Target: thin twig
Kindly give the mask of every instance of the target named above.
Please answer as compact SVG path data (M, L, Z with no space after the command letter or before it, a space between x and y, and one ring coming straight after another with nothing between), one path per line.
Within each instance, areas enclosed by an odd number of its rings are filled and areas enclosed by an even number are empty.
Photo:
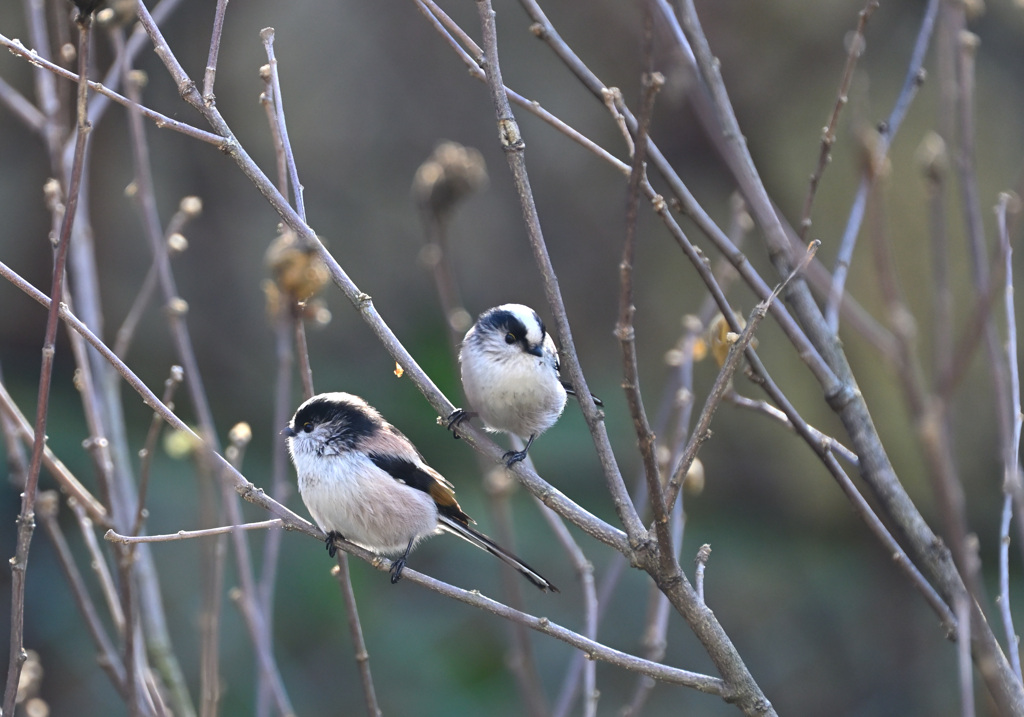
M700 600L704 603L704 577L706 566L711 554L711 546L704 543L698 551L697 556L695 561L696 565L695 574L695 586Z
M94 522L106 527L110 525L110 518L107 510L71 472L47 445L43 454L43 463L51 475L60 486L62 491L74 498L82 505ZM0 380L0 413L10 419L13 432L27 446L32 446L33 434L31 425L8 392L4 383Z
M601 602L598 596L594 578L594 566L575 540L562 519L546 507L541 507L541 514L552 530L568 556L579 579L582 596L583 622L583 635L589 639L597 641ZM596 663L587 659L584 653L577 654L584 659L582 664L584 699L586 703L592 703L596 709L598 694L596 694ZM574 655L574 662L578 655Z
M856 65L864 49L866 41L864 31L868 21L879 4L878 0L868 0L865 6L858 14L858 25L853 35L848 41L848 53L840 83L836 102L829 120L822 133L821 146L817 165L809 181L809 187L798 226L798 236L802 242L806 242L808 232L812 224L811 212L818 187L825 170L831 160L831 151L836 139L836 130L840 114L848 101L848 95Z
M809 244L803 259L782 283L776 286L771 295L755 307L747 321L747 325L739 335L730 349L726 359L718 374L682 457L676 466L665 490L665 504L670 507L674 504L683 480L703 443L709 438L711 420L728 391L735 373L754 336L757 327L767 314L771 304L778 296L799 274L812 259L820 246L820 241L816 240Z
M130 346L136 329L158 286L158 263L154 260L151 264L130 309L117 332L113 349L120 356L125 357ZM187 196L180 201L178 211L173 215L164 232L166 249L169 254L179 253L187 249L187 241L180 233L188 221L198 216L202 209L202 201L196 196ZM126 80L126 85L129 89L133 86L130 80Z
M510 627L510 650L505 661L516 682L523 705L523 713L532 717L545 717L550 714L528 630L524 625L512 623ZM509 498L516 484L511 474L502 467L485 466L486 460L478 456L483 475L483 484L499 543L514 551L516 547L515 534ZM523 582L511 571L500 571L499 577L503 602L513 609L524 611L526 602L523 593ZM518 436L511 436L511 448L518 451L523 449L524 444ZM550 517L548 523L557 523L561 520L543 506L539 506L540 511ZM528 454L524 461L531 460Z
M672 606L665 594L653 583L649 588L648 612L641 642L644 648L642 656L658 663L664 660L668 644L668 633L672 611ZM656 684L654 680L647 676L640 676L636 682L632 698L627 706L621 711L622 717L634 717L641 712ZM671 535L673 554L678 555L682 547L686 521L682 499L673 506L671 516ZM699 599L700 594L695 584L695 593Z
M40 110L0 76L0 102L18 119L26 126L38 134L44 134L47 124L46 118Z
M382 712L378 703L370 669L369 655L363 634L356 601L351 580L348 555L344 552L338 552L338 565L332 570L332 574L337 578L345 602L350 633L352 637L356 663L360 674L368 717L380 717Z
M558 281L546 247L526 169L524 155L525 145L513 115L502 83L498 58L494 12L489 0L476 0L481 21L488 72L487 79L497 118L499 141L509 163L534 257L543 278L545 294L557 326L563 360L561 364L576 392L581 411L591 432L619 520L632 540L638 540L645 533L635 508L631 503L611 446L606 428L597 408L590 399L590 393L579 362Z
M126 695L124 664L107 632L73 556L58 522L56 518L59 501L59 496L50 490L40 493L36 503L37 513L41 524L53 545L57 559L68 583L73 597L81 613L91 637L97 649L102 656L98 661L100 665L108 674L114 687L122 696ZM114 627L123 630L123 625Z
M669 510L665 503L657 457L656 440L645 411L640 387L634 328L634 260L636 248L637 218L641 187L644 181L648 130L655 98L664 82L662 75L653 73L653 19L649 2L644 4L643 60L645 67L641 82L642 95L635 149L627 191L626 216L626 233L621 263L619 268L620 280L619 310L615 333L620 343L623 366L623 388L636 434L647 483L662 571L671 571L675 560L669 529Z
M996 208L999 241L1005 258L1005 285L1004 294L1007 331L1006 348L1010 394L1007 398L1009 413L1013 418L1009 444L1004 446L1004 502L1000 532L999 567L999 606L1007 639L1007 651L1010 662L1019 679L1023 680L1019 648L1019 639L1015 632L1010 602L1009 565L1010 526L1014 495L1021 492L1021 476L1019 466L1019 447L1024 417L1021 407L1021 397L1012 258L1013 251L1007 230L1007 213L1011 196L1001 192Z
M3 701L3 714L14 715L18 684L22 666L26 658L23 645L25 598L25 580L31 541L35 525L34 512L40 471L42 467L59 312L64 289L65 269L72 229L79 199L86 146L91 128L86 119L87 84L83 81L79 83L77 109L78 121L74 156L62 223L54 260L50 306L48 312L43 346L31 459L23 493L21 510L17 521L18 527L16 553L11 563L12 575L11 631L10 636L9 665ZM79 15L79 76L85 78L88 69L90 17Z
M273 318L275 325L275 339L277 362L277 372L271 435L276 435L287 422L294 408L292 399L293 335L293 324L301 325L301 320L296 316L291 298L282 294L277 316ZM268 533L263 545L263 555L258 584L258 598L269 629L273 630L273 606L281 541L283 537L283 531L273 531ZM271 496L284 505L291 491L291 486L288 477L289 465L285 442L279 439L273 441L272 452ZM262 717L270 713L271 704L267 687L261 684L257 688L255 715Z
M127 108L134 108L161 129L169 129L225 150L225 139L215 134L210 133L174 119L148 108L134 104L128 99L98 82L88 81L88 85L91 90L100 94ZM4 47L14 55L22 57L31 63L60 77L78 83L79 75L68 71L56 64L45 59L34 50L28 49L18 41L10 39L0 33L0 47Z
M892 110L880 133L880 146L878 150L880 157L885 157L909 107L925 78L923 65L935 26L935 21L941 4L940 0L930 0L923 18L900 93ZM825 311L826 323L834 334L838 331L839 309L864 213L870 182L870 169L865 169L840 245L833 271L832 283Z
M780 423L790 430L796 432L785 413L763 401L748 398L740 395L733 390L726 394L725 400L737 406L748 409L766 416ZM840 457L852 467L857 468L859 464L858 456L836 439L823 433L812 426L808 425L809 429L821 444L827 446L828 450Z
M140 451L141 460L139 474L138 506L132 531L132 535L138 535L145 517L145 502L148 484L150 467L160 430L164 424L160 416L154 413L144 446ZM172 401L174 392L183 379L183 372L180 366L172 366L169 377L165 381L162 401L167 405L173 407Z
M298 177L297 168L289 139L285 117L278 68L278 63L274 50L274 29L269 27L263 29L260 33L268 59L270 72L270 81L273 91L273 106L276 114L277 126L283 146L294 202L295 209L299 217L305 222L305 213L303 195L303 188Z
M469 591L449 585L407 568L403 573L403 579L423 586L445 596L505 618L522 623L534 630L553 637L581 650L591 659L600 660L624 669L648 675L662 682L686 686L711 694L722 695L727 689L724 682L719 679L649 661L609 648L558 625L547 618L538 618L515 610L483 595L478 591ZM390 569L384 560L377 568L382 571Z
M203 98L207 104L215 103L214 87L221 41L228 0L217 0L212 31L209 53L204 75Z
M898 359L894 367L925 458L950 548L955 562L974 599L984 602L980 577L969 559L969 532L963 486L952 451L952 429L946 413L946 405L927 393L919 358L915 349L916 327L914 318L902 297L884 225L881 190L882 177L871 174L871 190L868 195L867 228L873 252L875 274L878 279L879 291L898 346ZM877 156L867 160L875 167L880 160Z
M146 543L167 542L217 536L231 533L236 530L262 530L266 529L284 527L283 521L279 518L256 522L194 530L180 530L176 533L152 535L123 535L110 528L104 535L104 539L110 542L127 545Z

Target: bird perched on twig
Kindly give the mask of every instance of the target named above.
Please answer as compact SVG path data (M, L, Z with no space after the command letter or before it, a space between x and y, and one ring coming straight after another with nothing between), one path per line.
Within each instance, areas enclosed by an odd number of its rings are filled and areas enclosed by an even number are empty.
M521 451L509 451L501 457L507 467L524 459L534 440L555 423L563 411L568 395L575 395L573 387L560 379L557 350L539 315L527 305L509 303L486 310L465 335L459 357L463 388L473 411L457 408L447 419L448 426L458 438L456 427L466 420L477 415L482 419L486 430L514 434L527 442ZM597 405L603 405L599 398L592 397Z
M548 580L486 536L470 526L475 522L458 505L452 484L427 464L412 443L364 400L351 394L338 392L317 395L303 403L283 432L287 437L288 450L297 471L299 493L318 526L328 535L327 548L332 558L336 552L335 539L339 537L383 555L400 555L391 565L391 582L398 583L411 550L420 540L443 531L454 534L505 562L542 590L558 591Z

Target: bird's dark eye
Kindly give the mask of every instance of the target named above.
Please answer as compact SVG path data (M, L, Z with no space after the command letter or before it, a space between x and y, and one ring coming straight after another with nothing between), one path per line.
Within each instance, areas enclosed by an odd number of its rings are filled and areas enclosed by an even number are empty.
M302 426L302 430L307 433L313 432L314 427L313 423L306 421Z
M508 332L505 336L505 340L507 344L514 344L517 340L515 336L512 332Z

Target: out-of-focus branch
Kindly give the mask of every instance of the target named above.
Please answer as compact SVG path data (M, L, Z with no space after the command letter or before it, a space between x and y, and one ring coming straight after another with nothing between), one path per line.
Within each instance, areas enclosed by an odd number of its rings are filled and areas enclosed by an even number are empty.
M864 31L868 21L879 4L878 0L869 0L858 16L858 26L848 42L848 54L839 86L837 98L828 123L823 130L818 161L809 181L809 187L798 226L798 237L805 242L812 223L811 212L820 181L831 160L831 151L836 139L836 130L841 111L846 106L856 64L862 54L866 43Z
M925 12L901 91L887 121L882 127L879 139L880 145L878 152L881 157L885 157L909 107L925 77L923 65L934 29L941 0L930 0ZM864 171L840 244L832 277L832 283L825 312L826 321L832 333L838 333L839 308L845 288L845 284L864 214L871 182L870 170Z
M22 497L22 506L17 522L18 527L16 553L11 562L12 576L12 591L9 664L3 702L3 714L14 715L21 668L26 658L23 642L25 601L25 581L30 547L35 525L34 513L40 472L42 466L60 306L64 290L65 271L69 245L81 188L86 146L91 128L86 119L87 84L81 80L78 85L77 108L77 128L74 158L66 194L65 208L54 260L51 293L42 352L42 358L31 456ZM90 16L79 14L79 77L84 78L87 72L89 54Z
M1024 417L1022 413L1018 347L1012 259L1013 252L1007 228L1007 214L1012 202L1016 204L1011 211L1020 212L1020 198L1001 192L996 208L999 241L1005 258L1005 283L1004 296L1007 330L1006 349L1010 394L1007 398L1008 412L1013 418L1009 441L1003 448L1004 471L1003 488L1005 495L1000 529L999 568L999 607L1007 638L1007 651L1010 662L1019 680L1023 680L1020 656L1019 640L1015 632L1010 600L1009 566L1010 525L1014 498L1019 501L1022 492L1019 448Z
M345 601L349 628L355 651L355 658L361 679L368 717L381 717L382 713L376 695L369 664L369 655L363 634L356 601L350 575L348 555L344 552L339 552L337 557L339 564L331 571L337 579Z
M109 518L106 508L77 479L49 447L44 447L43 463L64 492L73 497L83 506L94 522L104 526L109 526ZM32 445L33 435L31 426L8 392L5 385L0 380L0 409L10 420L14 433L28 446Z
M108 674L114 686L122 696L126 696L124 664L113 643L109 637L83 578L78 569L66 540L56 518L59 501L59 495L52 491L45 491L37 498L37 514L44 529L53 544L58 561L95 645L102 657L97 661Z

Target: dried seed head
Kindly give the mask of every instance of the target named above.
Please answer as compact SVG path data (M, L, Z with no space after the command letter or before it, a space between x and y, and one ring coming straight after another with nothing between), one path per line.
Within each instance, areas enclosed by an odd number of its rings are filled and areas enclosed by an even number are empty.
M488 182L486 167L482 154L474 148L464 146L455 142L445 141L438 145L428 159L417 169L412 186L413 197L422 210L440 218L446 218L461 200L486 187Z
M306 301L316 294L327 282L330 277L327 268L313 247L305 246L291 229L285 228L270 245L265 256L265 262L270 271L277 290L299 302Z

